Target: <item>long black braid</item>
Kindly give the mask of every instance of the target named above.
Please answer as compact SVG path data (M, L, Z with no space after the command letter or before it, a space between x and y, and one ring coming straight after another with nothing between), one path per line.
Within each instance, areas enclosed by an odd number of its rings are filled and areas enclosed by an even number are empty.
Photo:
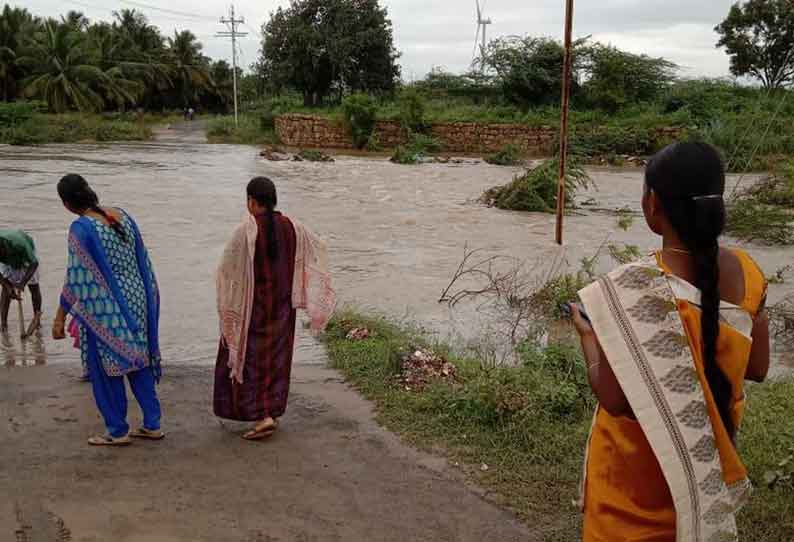
M82 176L75 174L70 174L63 177L59 182L57 187L59 195L63 203L67 205L76 212L83 213L90 210L104 217L109 225L122 240L127 240L127 235L122 224L99 205L99 200L97 195Z
M701 323L705 372L711 391L715 398L721 418L731 438L735 437L736 428L731 414L732 388L730 381L717 364L717 343L719 336L719 311L721 299L719 287L720 270L719 265L720 252L718 240L726 225L726 211L723 196L725 188L725 168L719 153L711 146L704 143L677 143L666 148L651 159L646 170L646 184L657 195L672 226L691 254L695 271L695 285L701 292Z
M277 205L277 192L274 183L269 179L265 177L256 177L249 182L247 189L247 196L255 200L260 205L266 208L268 257L271 261L275 261L278 257L278 242L276 233L275 216L275 209Z

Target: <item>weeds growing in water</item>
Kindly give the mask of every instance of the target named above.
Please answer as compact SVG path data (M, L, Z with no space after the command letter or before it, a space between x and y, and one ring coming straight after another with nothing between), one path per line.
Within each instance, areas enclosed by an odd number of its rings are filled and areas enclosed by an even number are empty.
M488 190L481 196L480 201L486 205L508 210L532 212L552 212L556 211L559 170L559 158L554 158L543 162L539 165L514 179L510 184L492 188ZM566 181L566 206L571 206L578 191L589 187L592 181L582 164L575 156L571 156L568 163Z
M618 218L617 219L617 224L620 229L624 231L628 231L633 226L634 222L634 215L633 211L629 208L622 208L617 211Z
M523 153L519 146L512 143L508 143L495 153L484 158L485 162L492 165L507 166L516 166L523 163Z
M431 136L419 133L411 133L407 144L398 146L393 153L391 160L394 163L406 165L412 165L420 163L427 156L433 153L440 151L441 147L439 141Z
M789 161L778 168L774 173L742 192L729 203L728 210L727 233L745 241L756 241L770 245L789 245L794 243L794 161Z

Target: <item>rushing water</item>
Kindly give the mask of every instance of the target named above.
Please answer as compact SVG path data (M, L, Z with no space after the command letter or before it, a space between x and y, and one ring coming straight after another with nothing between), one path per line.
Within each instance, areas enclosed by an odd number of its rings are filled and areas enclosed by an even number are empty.
M490 166L475 161L454 165L398 166L383 160L344 157L331 164L262 161L253 147L212 145L182 141L169 143L49 146L34 148L0 147L0 227L19 227L34 236L41 261L41 277L46 307L44 336L48 333L65 267L66 232L73 217L62 208L54 186L63 173L80 173L93 184L104 204L125 207L137 220L149 247L162 289L161 342L166 363L214 363L218 336L213 274L222 246L244 212L246 182L254 175L268 175L276 181L282 210L318 231L329 240L335 284L343 302L423 324L439 332L475 337L483 324L466 310L452 312L437 300L463 256L464 246L522 258L546 268L561 257L576 266L584 256L591 256L610 234L613 241L635 244L646 250L658 244L639 217L628 232L618 230L615 216L596 210L583 211L566 218L566 246L562 250L553 244L553 216L505 212L472 203L486 188L509 181L516 169ZM591 172L597 186L579 199L595 199L598 207L607 209L630 208L638 212L642 188L641 171L596 169ZM76 361L76 354L67 342L30 341L23 354L13 332L2 348L6 364ZM752 246L749 250L769 273L791 262L794 251ZM312 342L303 339L297 362L306 362L312 359ZM789 285L772 287L771 302L792 291ZM10 321L16 322L16 310L12 310Z

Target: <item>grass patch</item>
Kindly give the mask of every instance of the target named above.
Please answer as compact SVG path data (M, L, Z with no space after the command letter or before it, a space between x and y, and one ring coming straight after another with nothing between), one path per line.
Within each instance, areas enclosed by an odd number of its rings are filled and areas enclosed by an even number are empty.
M794 540L794 419L791 415L794 410L794 379L751 386L748 392L749 397L747 413L738 438L741 455L748 467L755 490L750 502L738 516L742 542L781 542Z
M522 350L522 364L519 368L487 367L476 361L446 356L457 369L455 381L430 382L421 392L409 391L399 381L402 359L417 348L428 347L428 342L416 333L381 320L345 312L334 319L325 337L332 365L341 371L356 388L378 406L378 420L413 444L425 450L444 449L451 460L462 463L466 471L481 484L497 492L496 502L515 511L523 519L560 536L555 540L574 540L578 530L577 513L570 503L575 496L593 403L586 386L584 362L576 349L562 346L544 350L527 347ZM369 339L358 341L347 340L347 334L354 328L367 328L373 333ZM444 348L436 346L436 352L444 352Z
M534 212L556 212L559 169L559 158L545 161L536 167L517 177L509 184L492 188L486 191L479 200L487 205L507 210ZM573 199L578 191L588 187L591 181L581 162L575 157L570 157L567 169L566 184L566 206L572 205Z
M267 127L257 115L240 115L239 120L239 126L235 125L234 116L223 116L210 119L207 126L207 136L210 143L239 144L260 145L277 143L278 139L274 130Z
M142 126L134 114L121 114L99 115L74 113L53 115L36 113L14 125L0 126L0 143L15 145L34 145L54 143L104 142L125 141L148 141L152 135L150 127L153 117L149 117L149 123L145 118Z
M420 392L406 389L401 380L402 360L415 349L433 347L417 332L379 319L348 312L335 316L325 337L331 362L361 393L376 404L378 421L420 449L443 453L453 462L460 462L466 474L493 494L497 503L510 509L550 541L580 539L580 515L570 502L576 498L585 444L594 403L587 386L584 363L577 348L561 344L543 350L527 344L519 348L520 364L516 367L494 367L474 360L451 356L442 344L433 348L455 366L455 379L431 381ZM794 475L794 460L780 466L791 454L794 437L794 380L750 387L749 406L740 437L741 450L757 490L749 506L739 516L743 540L754 542L781 542L794 539L794 484L788 474ZM371 332L365 340L348 340L349 331L364 328ZM777 473L773 484L766 483L771 472Z

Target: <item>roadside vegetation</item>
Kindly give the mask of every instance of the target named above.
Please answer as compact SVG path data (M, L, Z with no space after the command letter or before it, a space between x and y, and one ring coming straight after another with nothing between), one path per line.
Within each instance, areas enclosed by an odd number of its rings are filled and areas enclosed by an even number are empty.
M564 343L542 348L529 342L519 345L516 365L493 365L471 357L452 354L448 346L436 344L414 330L380 319L345 311L334 319L325 337L331 361L359 391L376 404L378 420L414 446L437 453L441 451L470 478L486 488L494 501L516 512L520 518L537 528L545 540L578 540L581 519L571 502L576 498L586 439L595 403L587 384L584 362L577 346ZM794 381L788 380L750 387L747 415L740 438L740 446L756 490L749 505L739 516L742 540L753 542L775 542L794 539L794 422L788 414L794 407Z

